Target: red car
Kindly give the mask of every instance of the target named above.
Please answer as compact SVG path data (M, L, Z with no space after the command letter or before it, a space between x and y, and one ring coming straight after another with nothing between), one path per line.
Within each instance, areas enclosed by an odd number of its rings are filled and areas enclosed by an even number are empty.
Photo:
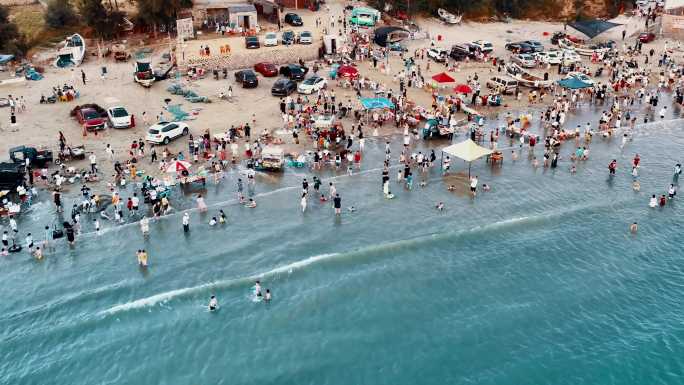
M254 67L254 70L262 75L262 76L267 77L273 77L278 75L278 69L274 64L267 62L259 62L261 63L257 63Z
M102 130L106 128L107 112L101 107L95 104L85 104L75 107L71 112L71 116L76 118L81 125L85 125L86 129L90 131Z
M337 76L340 77L344 77L348 78L353 79L357 78L359 76L359 72L358 71L355 67L347 65L342 65L344 66L340 66L337 70Z
M639 35L638 38L641 43L648 43L653 41L654 39L655 41L656 35L653 33L648 33L644 32Z

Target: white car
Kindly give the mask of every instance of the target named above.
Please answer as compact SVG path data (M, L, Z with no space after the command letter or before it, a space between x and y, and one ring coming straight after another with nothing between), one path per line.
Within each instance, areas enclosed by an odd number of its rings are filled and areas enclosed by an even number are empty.
M297 89L299 93L306 94L310 94L326 87L327 81L321 77L317 76L312 76L300 83Z
M594 84L594 80L585 74L580 72L569 72L566 78L574 78L579 80L585 83L592 85Z
M494 48L492 43L484 40L478 40L471 43L471 44L478 48L480 51L486 54L492 52Z
M517 54L512 56L511 60L515 63L519 64L521 67L528 68L534 68L536 65L536 61L534 56L530 54Z
M159 123L152 125L148 130L146 138L147 141L154 143L167 145L171 140L189 134L189 128L187 124L180 122L159 122Z
M276 33L270 32L265 34L264 39L263 45L266 46L277 46L278 44L278 37Z
M114 106L107 109L108 121L109 127L116 128L129 128L134 126L134 120L133 115L129 114L125 108L121 106Z
M558 65L561 63L561 55L559 51L555 50L539 52L535 53L536 59L545 64Z
M300 31L298 38L299 44L312 44L313 42L313 36L311 32L309 31L302 31L301 33Z
M431 48L427 51L427 56L437 62L445 62L447 59L449 54L447 50L442 48L433 48L435 47Z

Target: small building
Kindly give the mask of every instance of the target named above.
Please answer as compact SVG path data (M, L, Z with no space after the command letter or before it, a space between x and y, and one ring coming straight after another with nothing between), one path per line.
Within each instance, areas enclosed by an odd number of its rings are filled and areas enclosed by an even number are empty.
M666 0L664 11L662 15L662 33L666 38L684 39L684 0Z
M245 30L257 28L258 24L257 17L257 11L253 4L249 4L244 2L237 2L234 0L193 0L192 16L196 27L200 27L204 24L213 25L217 23L227 23L231 28L235 28L239 27Z

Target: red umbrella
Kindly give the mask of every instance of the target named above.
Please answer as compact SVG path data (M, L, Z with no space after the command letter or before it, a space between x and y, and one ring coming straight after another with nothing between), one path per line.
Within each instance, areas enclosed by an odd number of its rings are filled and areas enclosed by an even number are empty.
M454 87L454 91L458 93L468 94L472 92L472 88L469 86L465 84L461 84Z
M432 76L432 79L438 83L450 83L456 81L450 76L444 72Z
M171 162L166 166L166 173L180 173L183 171L187 171L191 167L191 163L184 161L179 160L175 160Z
M344 65L339 67L337 71L337 75L341 77L347 77L353 79L359 76L359 72L355 67L347 65Z

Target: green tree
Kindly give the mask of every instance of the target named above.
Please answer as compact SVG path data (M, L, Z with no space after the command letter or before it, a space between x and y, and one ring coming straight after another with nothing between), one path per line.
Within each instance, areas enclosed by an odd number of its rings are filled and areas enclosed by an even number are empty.
M45 16L45 21L48 26L55 28L60 28L75 23L77 17L69 0L49 0Z
M108 39L114 37L123 21L124 13L119 11L108 9L104 6L101 0L78 0L78 9L85 23L89 26L93 28L97 36L101 38Z
M0 5L0 53L7 54L5 53L20 55L24 53L27 48L24 36L19 31L15 23L9 21L9 11L6 6Z
M174 25L177 18L178 11L184 8L189 8L193 5L192 0L137 0L139 20L149 25L163 25L167 27L171 27Z

